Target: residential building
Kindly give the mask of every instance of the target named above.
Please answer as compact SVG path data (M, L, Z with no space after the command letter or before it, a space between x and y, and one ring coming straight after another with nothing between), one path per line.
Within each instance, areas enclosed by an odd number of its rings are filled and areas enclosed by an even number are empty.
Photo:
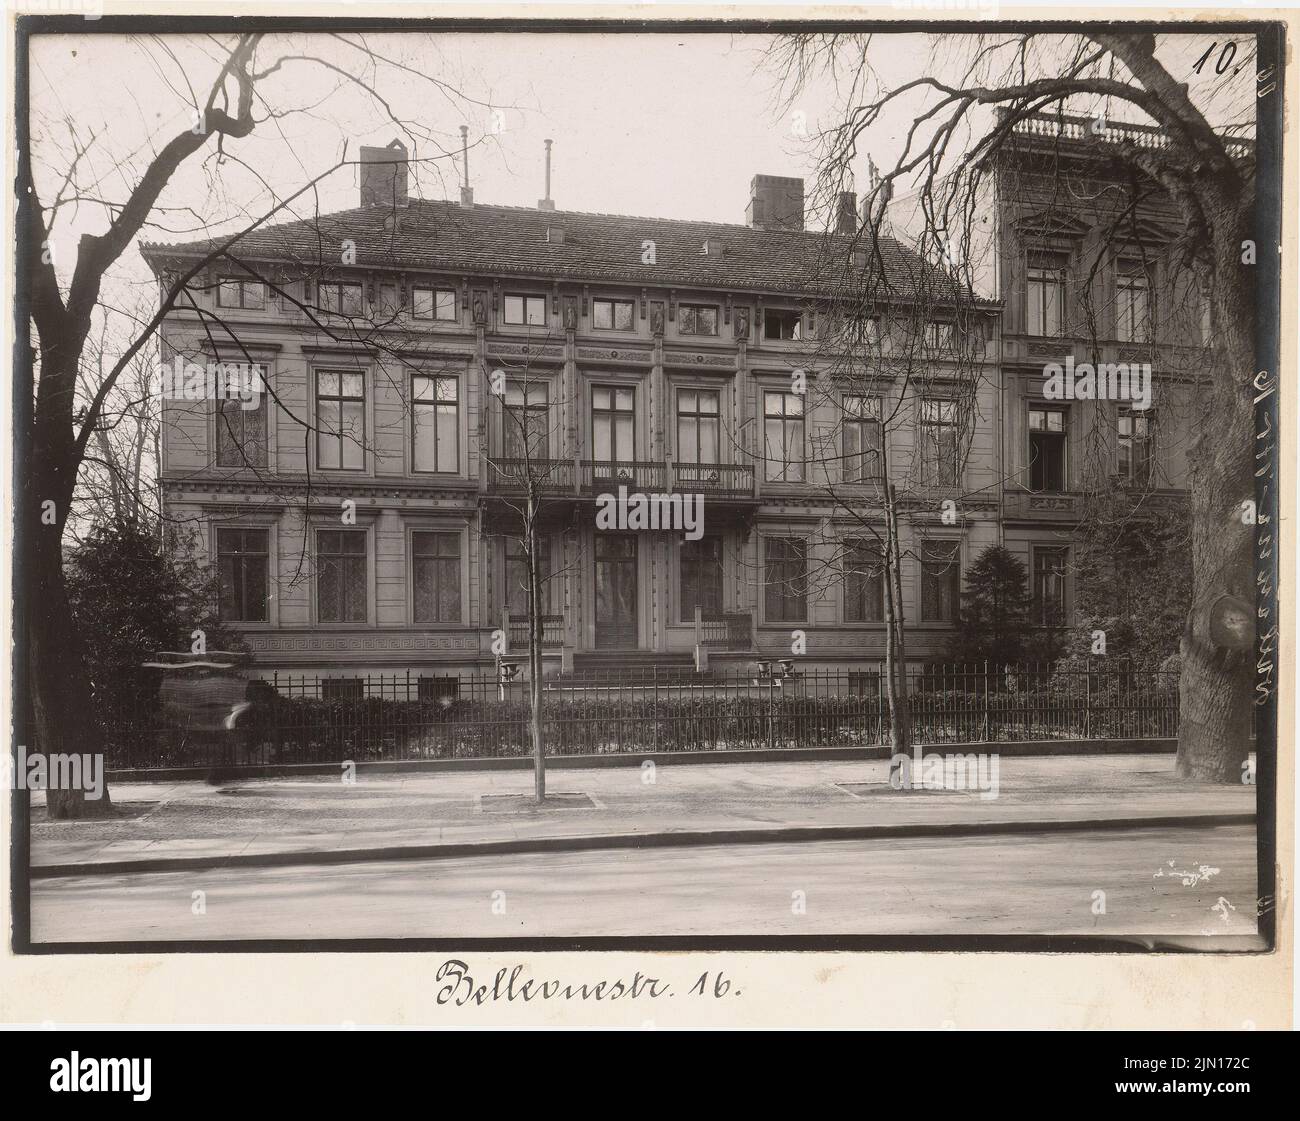
M908 501L901 577L910 659L938 658L954 621L962 565L998 536L998 380L978 372L999 354L994 306L979 302L961 319L962 293L898 240L883 240L879 261L852 239L854 198L843 197L839 232L807 229L801 180L755 175L743 226L622 216L479 204L468 187L455 202L408 197L404 151L363 147L359 208L256 229L207 262L220 241L145 247L146 258L165 281L199 266L162 330L162 363L260 371L267 389L255 401L165 400L161 471L169 517L193 528L223 581L222 613L246 633L258 671L348 677L409 671L436 694L440 677L483 672L523 649L528 616L521 516L533 491L541 530L546 672L633 666L737 665L797 653L803 666L873 666L884 654L884 628L876 530L883 527L881 462L887 459ZM598 499L623 487L632 495L703 496L703 535L692 541L678 528L597 530ZM902 339L887 297L871 315L843 299L869 274L876 292L906 296L921 275L932 280L923 328ZM868 338L882 357L868 392L857 390L841 338ZM891 369L903 353L921 354L927 371L907 392Z

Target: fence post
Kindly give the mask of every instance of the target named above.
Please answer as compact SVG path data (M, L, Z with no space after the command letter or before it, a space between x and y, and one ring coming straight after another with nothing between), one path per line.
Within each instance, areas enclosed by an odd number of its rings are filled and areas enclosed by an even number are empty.
M281 751L279 720L280 697L278 683L278 669L273 674L273 683L274 695L271 706L272 712L272 747L273 759L266 762L278 762Z
M983 675L984 683L983 741L988 743L991 738L990 733L991 729L990 698L989 663L985 658Z
M1086 657L1084 674L1085 678L1085 699L1084 722L1084 739L1090 739L1091 687L1091 660Z
M652 667L653 675L653 702L652 721L653 725L652 742L652 750L657 752L658 742L658 698L659 694L658 687L657 665ZM697 607L697 614L700 609Z
M884 682L883 678L884 670L884 664L878 661L877 670L877 744L884 744L883 734Z

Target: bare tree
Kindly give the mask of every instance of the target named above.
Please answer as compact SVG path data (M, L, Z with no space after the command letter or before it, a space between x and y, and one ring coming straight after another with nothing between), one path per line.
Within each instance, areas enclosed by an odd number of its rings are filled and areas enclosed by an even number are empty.
M25 310L33 330L29 364L20 373L31 387L32 413L20 435L28 466L24 482L21 575L27 603L25 642L33 732L41 754L94 750L99 741L88 681L68 606L63 570L62 544L88 459L97 460L109 497L127 508L126 489L140 481L151 443L147 423L136 429L137 440L123 449L109 437L127 373L125 409L129 409L145 349L166 317L189 299L190 288L216 260L238 261L238 244L249 232L318 198L320 183L355 162L344 157L316 176L304 172L302 186L282 196L265 184L266 206L245 206L223 220L159 202L171 182L189 166L201 166L218 196L222 166L241 166L237 145L259 129L275 131L293 113L311 111L293 81L308 67L331 76L339 88L359 93L406 136L416 138L445 158L438 136L426 125L399 120L380 90L379 75L390 70L434 88L453 105L466 99L436 76L396 58L386 58L359 35L326 36L343 63L305 47L300 39L245 34L203 39L212 77L196 92L190 71L166 39L149 39L146 58L159 71L193 117L192 123L151 148L139 169L130 151L110 151L111 137L82 135L72 114L58 120L30 110L24 121L29 142L19 150L18 224ZM106 353L91 337L103 315L127 306L115 268L146 229L176 233L177 209L200 230L233 224L235 228L165 279L157 309ZM62 276L55 265L69 215L86 210L101 216L100 232L81 234L71 272ZM47 801L51 818L112 811L109 798L89 804L80 790L51 790ZM96 158L111 162L111 174L95 172ZM221 326L241 348L236 327Z
M1255 91L1250 80L1234 83L1232 69L1200 82L1195 95L1188 81L1201 72L1189 58L1181 75L1154 34L1104 30L1078 37L1039 33L937 37L926 73L890 88L881 84L875 59L886 41L878 37L803 35L777 40L773 60L794 88L826 69L834 69L847 93L842 118L822 134L822 186L829 191L840 186L856 154L897 123L904 143L881 177L885 185L919 189L928 235L942 242L959 235L968 246L983 204L991 163L1023 123L1047 112L1081 114L1102 122L1102 127L1076 130L1073 141L1128 168L1149 189L1161 191L1173 202L1182 223L1171 254L1194 273L1210 303L1212 332L1206 365L1209 387L1199 402L1198 439L1189 456L1194 594L1183 641L1178 774L1203 780L1237 782L1248 749L1253 665L1246 652L1217 646L1210 632L1211 606L1225 594L1253 602L1252 531L1240 515L1241 505L1254 496L1254 241L1255 179L1253 147L1241 139L1253 128ZM1104 126L1125 114L1157 127L1159 142ZM887 192L882 192L867 227L874 232L884 219Z
M990 438L991 371L984 358L993 314L937 258L927 261L884 234L868 248L868 237L827 235L817 268L825 295L810 301L800 322L817 328L798 356L788 399L797 411L797 437L787 438L788 421L765 415L758 469L768 478L811 483L832 502L818 526L797 595L812 589L856 599L857 622L874 621L876 593L885 630L883 683L890 714L890 741L895 754L910 751L912 727L908 697L907 615L903 597L904 564L934 562L922 553L929 530L967 525L972 503L990 499L989 480L969 488L967 468L977 428ZM957 576L960 561L955 549L939 560L943 575ZM893 258L902 250L909 265L900 271L884 267L885 253ZM773 579L759 558L764 584Z
M500 445L498 453L486 456L491 488L500 492L499 500L510 522L503 536L518 546L523 572L512 576L507 558L504 638L507 643L512 617L509 606L511 581L522 577L526 615L530 737L534 760L535 798L539 804L546 800L543 665L548 589L564 575L566 567L553 565L549 529L554 523L553 512L566 509L572 500L577 465L572 458L562 459L552 453L562 445L560 418L564 402L550 392L551 380L532 362L532 351L542 349L546 336L528 339L525 358L513 363L504 360L487 374L488 396L499 401ZM557 496L567 493L571 497L557 501Z

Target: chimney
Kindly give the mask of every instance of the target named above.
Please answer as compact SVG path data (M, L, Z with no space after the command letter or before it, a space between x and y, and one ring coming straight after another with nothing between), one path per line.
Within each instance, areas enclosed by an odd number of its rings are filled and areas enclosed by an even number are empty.
M804 185L802 179L758 174L751 181L751 198L746 213L746 221L749 226L762 229L802 230L804 226Z
M469 183L468 160L468 145L467 140L468 126L461 124L460 129L462 140L462 157L463 179L460 191L460 205L466 208L473 207L473 191Z
M858 232L857 200L856 193L851 191L842 191L838 193L835 233L852 235Z
M365 207L381 206L394 207L404 207L408 205L408 176L407 149L397 138L384 147L360 146L360 206Z
M538 209L548 211L555 211L555 204L551 197L551 150L553 141L545 138L545 197L538 201Z

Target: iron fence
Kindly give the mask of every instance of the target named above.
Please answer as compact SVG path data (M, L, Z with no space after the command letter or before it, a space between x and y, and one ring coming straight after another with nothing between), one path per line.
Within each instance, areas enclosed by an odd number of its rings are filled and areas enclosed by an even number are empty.
M129 704L105 707L101 713L110 769L518 757L532 754L527 681L500 682L496 677L406 673L358 677L278 674L248 683L247 703L229 732L188 722L144 688ZM748 670L703 673L660 669L569 675L545 679L541 727L547 755L574 755L664 752L723 752L740 749L870 747L889 744L891 720L883 667L801 671L790 662L771 661ZM1008 667L926 666L909 670L907 688L914 741L919 744L995 743L1032 740L1168 738L1177 735L1177 674L1108 666L1060 668L1044 665Z

